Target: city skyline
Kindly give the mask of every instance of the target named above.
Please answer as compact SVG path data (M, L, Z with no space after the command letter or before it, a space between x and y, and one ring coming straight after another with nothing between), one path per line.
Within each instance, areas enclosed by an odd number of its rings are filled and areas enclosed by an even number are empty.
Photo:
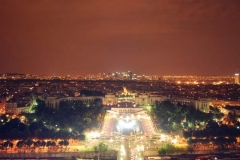
M9 1L0 0L0 19L3 25L0 26L0 42L1 54L0 73L23 73L47 75L79 75L96 74L101 72L110 73L118 71L127 71L130 69L140 75L144 74L153 75L234 75L240 67L239 61L240 57L240 48L239 44L240 30L240 10L239 12L240 3L238 0L224 1L173 0L149 1L133 1L124 3L121 1L79 1L75 0L69 1L62 0L54 1L37 0L33 1L24 0L20 1L9 0Z
M17 76L48 76L52 77L56 76L67 77L76 77L74 76L81 77L99 76L109 75L107 76L119 77L120 75L123 76L129 72L131 72L132 76L151 76L166 77L170 76L175 77L236 77L236 75L239 75L239 71L229 73L225 75L198 75L194 74L190 75L185 74L181 75L175 74L177 75L172 75L168 74L162 75L143 73L141 74L131 70L123 71L117 70L119 71L107 72L101 71L97 73L87 73L83 75L79 74L67 74L69 73L63 74L44 74L38 73L34 74L26 73L10 72L0 73L0 78L3 76L12 76L10 75Z

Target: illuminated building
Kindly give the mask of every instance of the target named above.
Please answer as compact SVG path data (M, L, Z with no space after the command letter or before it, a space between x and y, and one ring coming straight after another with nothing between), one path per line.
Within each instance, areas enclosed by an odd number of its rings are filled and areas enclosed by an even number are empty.
M16 114L17 112L17 102L12 100L10 100L6 102L6 113L9 114Z
M128 79L128 75L129 77L128 72L122 72L122 75L123 79Z
M30 110L32 106L32 104L29 104L23 105L15 100L10 100L6 102L6 107L5 112L8 114L17 114L22 113L26 112L24 113L29 113Z
M210 98L198 98L200 99L196 100L195 101L194 107L199 110L206 113L209 113L210 109L210 106L212 106L212 103Z
M171 103L176 104L180 103L181 105L192 106L196 109L201 111L202 112L209 113L210 109L210 107L212 104L212 99L208 98L200 98L196 100L192 98L171 98L170 101Z
M133 79L133 75L131 71L128 71L128 79L131 80Z
M236 73L234 78L235 82L235 84L239 84L239 73Z
M0 114L5 114L5 110L6 100L4 99L0 99Z
M49 107L54 108L58 108L60 104L60 102L64 101L69 103L81 101L85 104L89 104L95 100L96 99L102 99L103 106L104 105L116 105L118 103L118 99L115 95L109 94L108 94L104 96L86 96L70 97L64 97L60 98L54 97L47 97L46 101L45 102L46 106Z
M137 78L137 74L133 74L133 80L136 80Z
M167 97L165 96L156 95L152 95L142 94L144 95L140 95L136 96L135 101L136 105L153 105L157 102L155 101L161 102L167 99Z

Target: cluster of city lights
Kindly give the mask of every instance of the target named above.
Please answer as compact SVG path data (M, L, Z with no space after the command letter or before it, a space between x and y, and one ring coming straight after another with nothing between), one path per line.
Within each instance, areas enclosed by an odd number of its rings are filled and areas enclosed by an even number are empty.
M96 131L90 131L92 132L88 133L88 137L91 138L96 138L100 137L100 133Z

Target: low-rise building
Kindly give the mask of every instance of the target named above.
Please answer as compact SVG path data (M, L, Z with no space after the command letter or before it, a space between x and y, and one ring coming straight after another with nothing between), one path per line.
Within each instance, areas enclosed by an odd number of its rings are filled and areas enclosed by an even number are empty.
M212 100L208 98L201 98L197 99L191 98L172 98L170 99L171 103L176 104L180 103L181 105L192 106L196 109L197 109L203 112L208 113L210 110L210 106L212 106Z
M114 95L106 95L104 96L86 96L70 97L47 97L46 101L45 102L46 106L49 107L54 108L58 108L61 102L64 101L70 102L81 101L85 104L89 104L95 100L96 99L101 99L104 106L105 105L116 105L118 102L118 98Z
M103 104L104 105L116 105L118 102L118 98L113 94L106 94L108 95L104 95L106 96L102 98Z
M17 112L17 101L15 100L10 99L10 100L6 102L6 111L5 109L6 114L16 114Z
M136 105L141 105L139 106L144 105L152 105L156 104L157 101L160 102L167 99L167 98L166 96L156 95L140 94L142 95L139 95L135 97L135 101Z
M27 113L30 112L31 109L33 105L33 101L32 100L18 101L15 99L10 99L10 100L6 102L6 114L10 114L14 115L15 113L15 115L19 114L23 112Z
M210 110L210 106L212 106L212 100L208 98L200 98L197 100L195 100L195 104L194 105L195 109L197 109L203 112L208 113Z

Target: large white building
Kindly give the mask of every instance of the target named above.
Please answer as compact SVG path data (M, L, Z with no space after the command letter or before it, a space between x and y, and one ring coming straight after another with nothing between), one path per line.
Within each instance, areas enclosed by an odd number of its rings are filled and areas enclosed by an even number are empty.
M197 100L195 100L195 104L194 107L199 110L203 112L208 113L210 110L210 106L212 106L212 100L209 98L200 98Z
M117 105L118 103L118 97L113 94L108 94L104 96L88 96L68 97L64 97L60 98L54 97L47 97L46 101L45 102L47 107L58 108L60 104L61 101L74 102L78 101L82 101L83 103L88 104L92 102L96 99L101 99L103 105ZM179 103L183 105L192 106L199 110L203 112L209 112L210 109L209 108L212 104L212 103L211 99L203 98L197 99L199 100L195 100L192 98L170 98L169 100L174 104L175 104ZM141 94L135 97L135 102L136 106L155 105L157 101L158 102L161 102L168 99L166 96L155 95L147 94Z
M196 100L197 99L189 98L170 98L170 101L174 104L180 103L182 105L193 106L194 108L206 113L208 113L210 110L210 106L212 106L212 99L206 98L200 98Z
M86 104L88 104L92 102L96 99L101 99L104 106L105 105L116 105L118 103L118 99L115 95L109 94L108 95L102 96L84 96L68 97L64 97L60 98L56 97L47 97L46 101L45 102L45 103L47 107L58 108L60 104L60 102L65 101L70 102L81 101Z
M87 104L88 104L96 99L101 99L104 106L105 105L117 105L118 103L118 98L116 95L112 94L108 94L104 96L86 96L68 97L64 97L60 98L54 97L47 97L45 103L47 107L58 108L61 101L66 101L71 102L78 101L82 101ZM143 94L144 95L139 95L135 97L135 104L140 106L145 105L153 105L158 101L160 102L166 99L166 96L153 95Z
M167 97L165 96L155 95L141 94L143 95L139 95L135 97L135 101L136 105L153 105L157 102L155 101L161 102L167 99Z

